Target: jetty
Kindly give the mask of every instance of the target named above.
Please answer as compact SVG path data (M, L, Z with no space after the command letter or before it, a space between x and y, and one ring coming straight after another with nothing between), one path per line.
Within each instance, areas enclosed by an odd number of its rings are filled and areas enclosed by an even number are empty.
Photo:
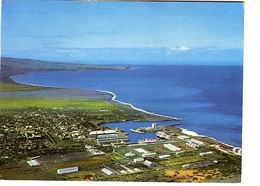
M161 126L157 126L157 124L156 123L152 123L152 126L150 127L146 127L134 128L130 129L130 131L135 132L141 134L148 132L154 132L165 129L166 128L173 127L177 127L175 126L181 125L181 123L177 123Z
M132 129L130 129L130 131L135 132L141 134L145 133L145 129L143 128L135 128L137 129L134 128Z

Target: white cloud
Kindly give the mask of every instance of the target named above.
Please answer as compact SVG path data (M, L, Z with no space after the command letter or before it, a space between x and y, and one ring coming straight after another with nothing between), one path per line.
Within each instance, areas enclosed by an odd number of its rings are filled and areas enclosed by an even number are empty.
M184 51L189 50L191 48L184 46L179 46L179 48L178 46L179 50Z
M170 48L170 50L177 51L185 51L190 50L190 48L185 46L180 46L176 47Z

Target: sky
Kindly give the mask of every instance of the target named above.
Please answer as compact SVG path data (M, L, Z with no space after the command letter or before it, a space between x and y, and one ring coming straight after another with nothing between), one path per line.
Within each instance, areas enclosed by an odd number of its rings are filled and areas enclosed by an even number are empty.
M1 49L2 57L11 57L66 62L75 62L95 64L183 64L242 65L243 51L243 3L216 3L210 2L206 3L182 2L88 2L53 0L3 0L2 7L2 28Z

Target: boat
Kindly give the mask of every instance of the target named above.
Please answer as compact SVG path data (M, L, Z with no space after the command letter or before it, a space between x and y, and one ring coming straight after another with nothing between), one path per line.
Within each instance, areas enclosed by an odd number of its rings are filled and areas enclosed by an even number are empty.
M138 143L153 143L157 142L157 139L149 138L151 139L146 138L142 140L138 140Z
M144 131L143 130L138 128L139 129L130 129L130 131L142 134L146 132Z
M156 132L156 136L159 138L164 139L166 138L166 136L165 132L158 131L160 132Z

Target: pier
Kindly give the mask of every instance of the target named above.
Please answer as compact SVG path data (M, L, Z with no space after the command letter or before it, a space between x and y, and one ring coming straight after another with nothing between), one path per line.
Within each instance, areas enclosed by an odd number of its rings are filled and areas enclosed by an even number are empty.
M130 131L135 132L141 134L148 132L155 132L160 130L164 130L165 128L174 127L181 125L180 121L179 123L177 123L161 126L157 126L157 124L156 123L152 123L152 126L150 127L146 127L134 128L130 129Z

